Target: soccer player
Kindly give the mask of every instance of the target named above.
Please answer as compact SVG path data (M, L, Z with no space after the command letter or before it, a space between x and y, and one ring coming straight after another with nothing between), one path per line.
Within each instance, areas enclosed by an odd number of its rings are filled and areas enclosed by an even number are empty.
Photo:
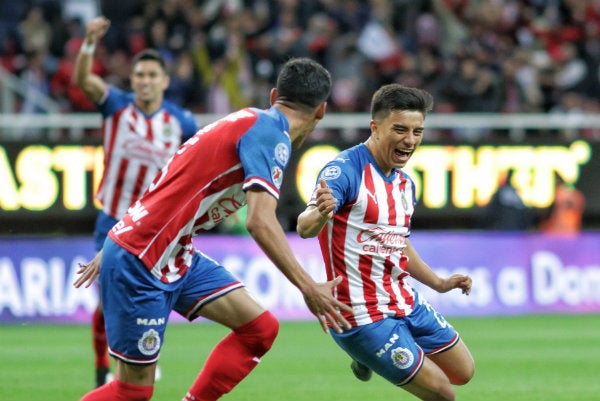
M332 296L331 289L340 282L341 278L322 283L315 282L296 260L276 215L276 210L282 178L293 148L299 147L324 116L331 87L330 73L314 60L299 58L290 60L283 65L270 98L272 106L268 109L244 108L205 127L179 148L175 155L157 176L146 192L110 231L102 252L90 264L82 267L74 286L89 285L98 274L105 316L110 353L117 361L116 379L84 396L81 401L122 400L149 400L153 394L154 371L164 339L168 315L173 309L191 321L199 315L230 328L232 332L221 340L212 351L199 375L185 396L184 401L212 401L231 391L257 364L275 340L280 325L273 314L262 307L236 278L216 261L193 247L192 236L209 230L235 211L247 204L246 226L250 234L274 264L301 292L309 309L318 319L324 331L329 323L336 332L351 327L340 311L350 315L351 309Z
M425 115L432 109L433 99L427 92L397 84L382 86L374 95L371 105L370 137L364 142L342 152L321 170L316 188L306 210L298 218L297 232L304 238L318 236L328 277L344 277L342 283L335 288L335 297L353 310L353 314L341 311L353 328L342 333L331 332L336 343L351 356L353 373L363 381L369 380L373 371L423 400L455 400L453 384L466 384L474 374L474 363L470 352L455 330L407 281L411 277L439 292L446 292L456 288L469 295L472 281L469 276L458 274L445 278L438 277L420 257L408 238L411 232L411 220L415 206L415 184L402 169L423 140Z
M133 60L130 79L133 92L124 92L108 84L100 77L92 72L93 54L99 40L106 32L110 24L107 19L100 17L90 21L87 26L85 39L76 59L74 78L76 83L93 103L97 104L103 119L102 127L105 153L104 172L96 198L102 203L102 209L97 217L94 233L96 251L101 250L108 231L125 213L129 206L141 196L158 172L183 141L194 135L198 129L198 125L190 112L164 99L163 95L169 84L164 61L158 52L151 49L140 52ZM100 301L92 319L93 348L95 353L96 387L103 385L109 379L109 363L104 318Z

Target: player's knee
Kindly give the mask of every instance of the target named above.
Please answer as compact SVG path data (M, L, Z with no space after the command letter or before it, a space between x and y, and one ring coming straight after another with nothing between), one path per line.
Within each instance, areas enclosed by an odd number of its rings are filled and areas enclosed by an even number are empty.
M463 372L455 377L451 378L452 380L451 379L452 384L457 385L464 385L468 383L472 378L474 374L474 370L468 370L470 371Z
M471 363L464 366L461 370L456 372L452 377L449 377L452 384L457 385L465 385L471 380L474 375L475 369L474 363Z
M279 323L276 317L269 311L265 311L252 321L236 329L235 328L235 333L244 337L247 344L257 356L262 356L270 349L279 331Z

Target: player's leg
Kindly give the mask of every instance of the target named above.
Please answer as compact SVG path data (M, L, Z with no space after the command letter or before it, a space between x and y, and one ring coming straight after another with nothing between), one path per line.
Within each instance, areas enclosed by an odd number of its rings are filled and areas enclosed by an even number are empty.
M426 356L418 373L407 383L400 387L422 400L451 401L455 401L455 392L453 387L445 373L432 361Z
M136 257L119 247L113 242L107 239L102 259L99 279L110 355L115 357L117 378L82 397L82 401L107 401L111 400L136 401L148 401L152 395L156 363L162 346L168 317L173 306L169 295Z
M457 385L463 385L469 382L472 377L473 377L475 368L474 360L469 350L462 340L460 340L451 348L442 352L429 355L428 356L446 375L452 384Z
M191 290L181 296L182 302L175 309L188 311L185 315L190 319L201 316L230 328L232 331L217 344L211 352L198 376L183 400L206 401L216 400L230 391L255 368L264 354L269 350L277 335L279 326L277 319L256 302L247 289L242 286L230 273L210 259L204 257L199 263L188 271L191 277L185 282ZM194 293L190 310L190 301ZM195 283L194 278L198 279Z
M99 387L109 381L109 373L110 363L108 353L104 317L100 300L99 301L97 307L94 312L92 318L92 337L94 354L95 356L94 361L96 372L96 387Z
M94 353L94 362L96 377L96 387L99 387L112 379L112 374L110 374L110 362L108 352L108 348L107 337L105 329L105 322L102 307L101 297L99 297L97 306L92 316L91 328L92 330L92 342ZM113 225L118 221L101 211L96 219L94 233L95 252L99 252L102 248L108 232Z

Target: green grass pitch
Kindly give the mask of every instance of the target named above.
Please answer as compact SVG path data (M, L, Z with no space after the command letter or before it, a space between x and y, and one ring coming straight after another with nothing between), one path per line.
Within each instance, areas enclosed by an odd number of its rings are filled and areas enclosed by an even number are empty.
M457 399L464 401L565 401L600 400L600 315L544 315L539 316L469 318L450 318L472 351L476 362L476 375L470 383L457 389ZM414 400L412 396L377 377L366 383L355 380L350 371L348 358L320 328L316 322L284 322L274 347L245 381L222 399L226 401L280 401L284 400L311 401L341 400L348 401L371 401ZM90 328L84 325L0 325L0 401L48 401L77 400L94 385ZM219 325L205 323L173 324L168 328L160 362L163 378L156 384L153 401L179 401L188 389L212 347L227 331Z

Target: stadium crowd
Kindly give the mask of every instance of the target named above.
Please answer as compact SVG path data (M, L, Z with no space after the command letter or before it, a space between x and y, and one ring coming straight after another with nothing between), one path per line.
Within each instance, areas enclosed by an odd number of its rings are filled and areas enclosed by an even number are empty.
M71 82L71 71L85 31L85 13L73 13L73 3L87 4L112 21L111 29L96 52L95 72L117 87L128 87L129 62L134 54L147 47L157 48L167 60L171 83L166 96L193 111L222 113L251 104L268 106L267 95L280 65L291 56L308 56L317 60L332 72L334 84L329 110L341 112L366 112L372 92L383 84L394 82L425 89L434 95L436 112L543 112L556 113L599 112L600 105L600 0L204 0L22 0L0 2L0 65L58 102L64 112L95 111L94 107ZM36 105L25 98L16 111L36 112ZM583 138L600 140L600 131L582 131Z

